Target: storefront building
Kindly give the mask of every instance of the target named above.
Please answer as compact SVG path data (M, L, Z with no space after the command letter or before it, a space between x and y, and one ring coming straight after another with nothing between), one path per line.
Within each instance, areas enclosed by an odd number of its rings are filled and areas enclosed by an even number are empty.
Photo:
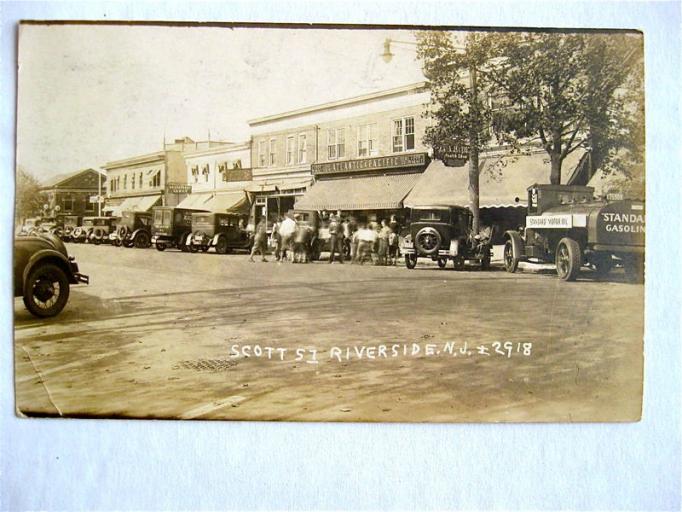
M201 150L202 148L225 144L217 141L204 141L198 142L186 137L170 143L164 143L163 150L152 153L109 162L103 166L108 178L108 184L104 211L107 215L118 216L125 210L138 211L150 211L153 206L163 205L174 206L181 202L192 190L187 181L187 169L184 157L185 152Z
M237 212L242 213L248 212L250 208L249 194L247 190L252 183L251 154L250 142L243 143L229 143L200 150L185 153L186 170L186 182L191 188L191 193L179 203L177 207L205 210L217 213Z
M377 220L403 207L402 201L428 164L430 155L422 142L427 120L421 116L430 95L422 82L398 88L373 93L250 121L252 140L253 183L250 190L254 196L254 217L267 216L269 224L277 216L292 210L342 210L367 220Z
M45 207L44 214L49 217L55 217L59 214L85 216L98 216L98 199L106 185L106 176L94 169L89 168L69 173L57 175L44 183L40 190L45 199Z

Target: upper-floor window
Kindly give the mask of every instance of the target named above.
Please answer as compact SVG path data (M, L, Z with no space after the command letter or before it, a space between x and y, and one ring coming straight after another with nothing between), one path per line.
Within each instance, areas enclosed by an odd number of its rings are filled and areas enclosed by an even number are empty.
M218 172L221 176L221 181L226 182L228 177L227 176L228 163L227 162L223 162L218 164Z
M414 133L414 117L406 117L404 118L393 120L393 133L392 142L393 152L400 152L413 150L415 146L414 144L415 140Z
M123 181L123 188L124 190L127 189L127 175L124 175L123 178L124 178Z
M306 134L299 134L298 139L298 163L307 163L307 143Z
M377 154L376 133L376 124L369 124L365 125L358 126L358 157L373 156Z
M276 139L272 138L269 142L269 165L272 166L276 165Z
M288 136L286 143L286 165L293 165L295 162L295 136Z
M161 184L161 171L157 171L157 172L153 177L151 183L151 187L159 187Z
M195 165L191 167L191 172L192 178L194 183L198 183L199 179L199 166L197 165Z
M258 142L258 147L259 159L258 159L260 168L261 167L265 167L266 165L266 141L262 140Z
M327 134L328 144L328 159L331 160L345 157L345 139L344 128L338 128L336 129L328 129Z
M139 175L139 188L141 189L143 186L143 172L140 172Z
M134 173L131 176L131 181L130 179L131 185L131 189L133 189L133 191L136 187L136 177Z
M242 163L241 159L236 159L233 164L233 169L242 169Z
M210 171L209 167L209 164L205 164L202 168L202 174L204 178L204 182L208 184Z

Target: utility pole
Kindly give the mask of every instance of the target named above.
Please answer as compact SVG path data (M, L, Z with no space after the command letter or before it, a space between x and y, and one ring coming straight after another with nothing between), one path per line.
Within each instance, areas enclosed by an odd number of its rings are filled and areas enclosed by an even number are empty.
M480 191L479 182L479 157L478 136L476 123L470 123L468 136L469 140L469 161L468 186L470 207L473 218L472 229L474 233L478 233L480 225L480 199L479 195ZM471 99L472 107L478 110L477 70L470 62L469 67L469 88Z

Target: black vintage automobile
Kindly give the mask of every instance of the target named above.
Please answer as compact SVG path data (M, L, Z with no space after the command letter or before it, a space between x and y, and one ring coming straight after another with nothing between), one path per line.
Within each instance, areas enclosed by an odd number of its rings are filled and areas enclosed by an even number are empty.
M179 208L175 207L162 206L153 208L152 235L151 241L158 251L163 251L167 248L175 247L184 252L190 252L190 245L187 240L191 240L192 226L192 214L205 211L203 210Z
M490 268L492 229L486 228L479 233L472 232L472 214L469 209L457 206L432 206L428 207L413 208L410 213L410 223L406 233L401 240L401 251L404 255L407 268L412 269L416 266L418 257L426 257L438 262L439 267L444 268L451 259L456 270L463 270L466 261L474 261L484 270Z
M118 219L114 217L105 217L89 216L83 218L81 225L73 229L71 236L71 241L77 243L92 243L97 245L109 242L109 235Z
M72 241L73 230L82 224L82 217L78 215L64 215L63 220L62 231L60 237L63 241Z
M250 251L253 241L253 234L246 229L248 218L248 214L222 213L201 213L192 213L191 218L192 234L189 243L190 251L195 252L200 251L206 252L213 246L218 254L224 254L236 249Z
M67 303L71 284L89 283L89 277L79 273L78 266L73 257L69 256L63 242L57 236L50 234L43 235L15 238L14 251L14 297L23 296L23 301L29 312L38 317L48 317L57 315Z
M117 222L116 229L109 234L109 239L113 245L126 247L147 248L151 247L152 212L128 211L123 211L120 220Z

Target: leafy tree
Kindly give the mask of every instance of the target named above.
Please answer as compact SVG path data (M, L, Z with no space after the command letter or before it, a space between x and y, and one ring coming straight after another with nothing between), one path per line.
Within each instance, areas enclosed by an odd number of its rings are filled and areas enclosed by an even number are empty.
M591 151L593 168L624 167L626 159L632 161L642 157L643 137L643 123L638 127L634 121L639 110L643 113L640 66L636 65L642 52L641 38L625 34L572 34L514 32L490 35L491 54L497 57L496 65L490 67L487 77L493 90L504 93L512 107L495 113L493 125L500 137L515 145L538 139L549 156L551 166L550 183L555 184L561 183L562 162L571 153L581 148ZM630 156L623 158L624 151Z
M468 151L470 208L473 215L473 230L478 231L480 218L479 203L479 152L487 148L490 141L491 110L482 92L490 86L487 75L480 71L490 60L490 41L484 34L473 32L460 36L452 32L434 31L417 32L418 57L421 61L431 95L431 103L424 114L436 121L426 129L424 143L432 147L437 158L441 158L454 148L464 148Z
M21 223L26 218L38 215L42 210L43 198L40 192L40 183L33 175L21 166L18 166L16 176L15 222Z

